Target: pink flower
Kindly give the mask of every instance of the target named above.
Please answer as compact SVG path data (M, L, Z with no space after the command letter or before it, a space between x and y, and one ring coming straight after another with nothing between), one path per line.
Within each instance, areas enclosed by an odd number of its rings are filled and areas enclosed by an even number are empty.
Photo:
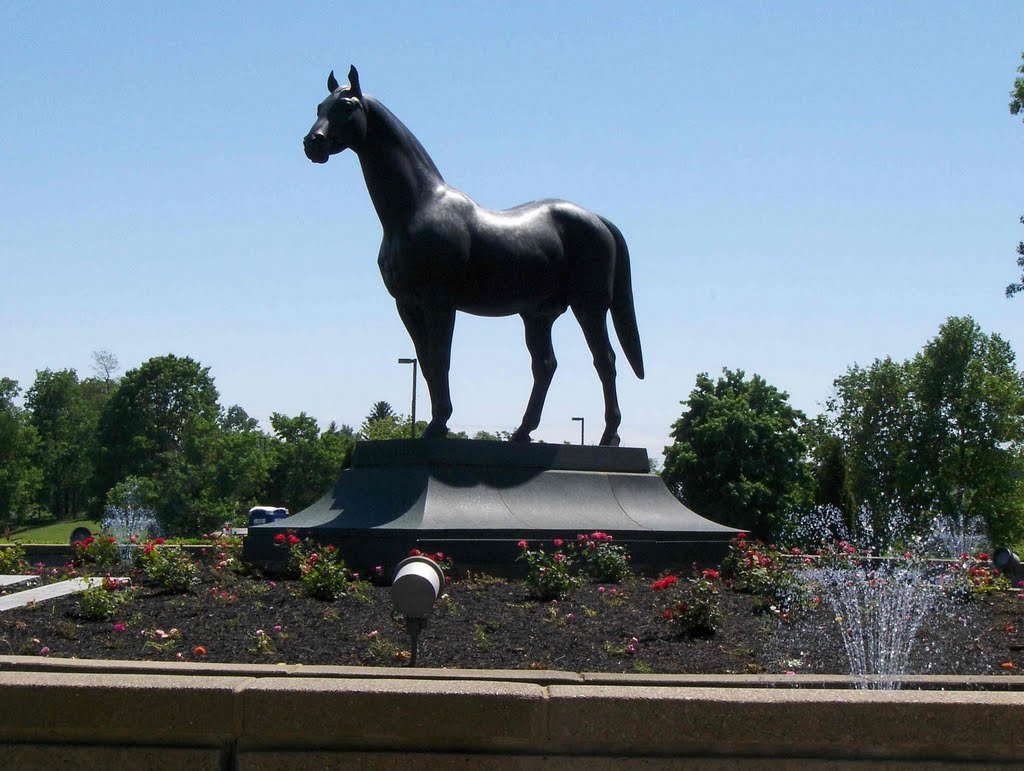
M562 553L556 553L553 557L553 558L556 562L560 562L564 561L565 557Z
M120 622L113 624L113 628L115 631L122 632L126 630L126 625Z
M635 645L631 644L628 644L626 648L627 652L631 654L635 653Z
M552 542L555 547L561 547L565 544L564 543L563 539L557 538Z
M280 625L275 625L273 628L274 631L279 632L282 630L282 626Z
M528 542L525 540L520 540L517 545L519 548L524 549L528 547Z
M39 650L39 655L44 656L48 655L51 651L49 647L48 646L44 646Z
M603 594L606 592L606 588L603 586L599 586L597 590L599 594Z

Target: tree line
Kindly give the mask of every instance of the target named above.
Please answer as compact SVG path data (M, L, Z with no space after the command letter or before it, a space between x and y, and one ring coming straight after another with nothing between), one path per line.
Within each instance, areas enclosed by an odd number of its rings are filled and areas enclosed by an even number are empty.
M261 504L283 505L295 513L315 501L348 468L356 439L389 439L410 437L410 420L383 401L375 403L358 431L332 422L321 431L315 418L303 412L293 416L274 412L267 432L238 405L223 406L209 369L190 358L169 355L152 358L118 379L116 357L104 350L93 353L95 376L80 379L75 369L40 370L18 406L19 384L9 378L0 378L0 525L12 525L31 517L101 517L106 505L128 490L150 509L167 532L197 535L225 522L239 523L250 506ZM500 440L501 436L479 431L475 438ZM426 422L417 421L417 433L422 433Z
M898 516L907 521L910 529L922 533L939 514L961 523L981 518L995 543L1019 543L1024 535L1024 383L1010 345L997 334L985 334L971 317L950 317L914 357L901 362L885 357L865 366L854 364L835 380L823 413L810 419L789 404L788 396L756 374L748 378L743 371L726 369L716 381L701 373L672 430L673 445L667 447L663 478L684 503L711 519L776 538L794 530L808 509L831 505L841 512L851 529L863 520L878 526Z
M980 516L998 543L1019 543L1024 535L1024 382L1009 344L997 334L985 334L971 317L950 318L916 356L901 362L887 357L863 366L855 363L836 379L823 413L810 419L789 404L788 395L758 376L727 368L717 380L700 373L673 429L661 477L681 500L703 516L767 536L786 534L809 509L835 506L852 526L865 512L877 522L901 515L921 529L940 513L963 521ZM411 422L384 401L374 404L359 429L333 423L321 430L313 416L272 413L267 432L238 405L222 406L209 369L188 357L156 356L118 378L114 358L100 351L94 376L80 379L74 369L39 371L18 407L19 384L0 377L0 524L31 516L99 516L114 492L128 484L171 533L200 533L226 521L238 522L252 504L284 505L295 513L316 500L349 465L356 439L409 438ZM502 440L508 435L479 432L472 438Z

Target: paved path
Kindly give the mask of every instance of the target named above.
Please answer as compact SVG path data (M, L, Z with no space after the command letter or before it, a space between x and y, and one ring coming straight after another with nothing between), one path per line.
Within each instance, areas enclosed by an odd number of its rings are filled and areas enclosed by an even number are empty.
M0 612L27 605L32 602L38 602L56 598L83 591L103 582L104 578L94 577L89 579L77 578L38 587L22 591L0 598ZM129 580L126 578L115 578L121 583Z
M35 583L39 581L38 575L0 575L0 588L16 587L27 584Z

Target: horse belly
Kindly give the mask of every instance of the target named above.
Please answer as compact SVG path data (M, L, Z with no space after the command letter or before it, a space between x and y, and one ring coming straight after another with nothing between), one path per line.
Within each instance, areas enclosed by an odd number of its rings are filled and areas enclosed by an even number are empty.
M459 308L475 315L498 316L517 314L534 310L545 305L565 306L564 297L567 281L560 246L556 239L531 239L526 242L516 241L498 243L475 240L457 302Z

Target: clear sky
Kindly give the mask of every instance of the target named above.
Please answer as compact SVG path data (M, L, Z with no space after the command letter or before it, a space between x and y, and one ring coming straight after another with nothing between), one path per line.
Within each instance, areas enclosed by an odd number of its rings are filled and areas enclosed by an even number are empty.
M381 230L351 152L318 167L300 149L332 67L341 78L355 62L365 91L387 104L420 139L449 183L494 209L548 196L573 200L614 220L628 239L648 379L638 382L619 357L623 444L648 447L657 458L698 372L737 368L763 375L810 415L820 411L835 378L852 364L914 355L948 316L968 314L1023 352L1024 299L1004 300L1003 287L1017 278L1014 247L1024 236L1020 187L1024 125L1007 113L1008 96L1024 45L1024 2L649 2L261 3L3 2L0 17L0 373L29 387L37 369L73 367L86 377L94 349L111 350L127 370L166 352L191 356L210 368L224 404L238 403L265 424L274 410L357 426L377 399L409 411L410 370L395 361L413 350L375 265ZM453 430L511 430L518 424L532 381L519 319L481 319L459 314L452 352ZM587 417L587 442L599 439L602 408L599 384L576 321L568 313L554 327L559 366L536 439L576 439L575 414ZM417 416L430 410L422 381Z

